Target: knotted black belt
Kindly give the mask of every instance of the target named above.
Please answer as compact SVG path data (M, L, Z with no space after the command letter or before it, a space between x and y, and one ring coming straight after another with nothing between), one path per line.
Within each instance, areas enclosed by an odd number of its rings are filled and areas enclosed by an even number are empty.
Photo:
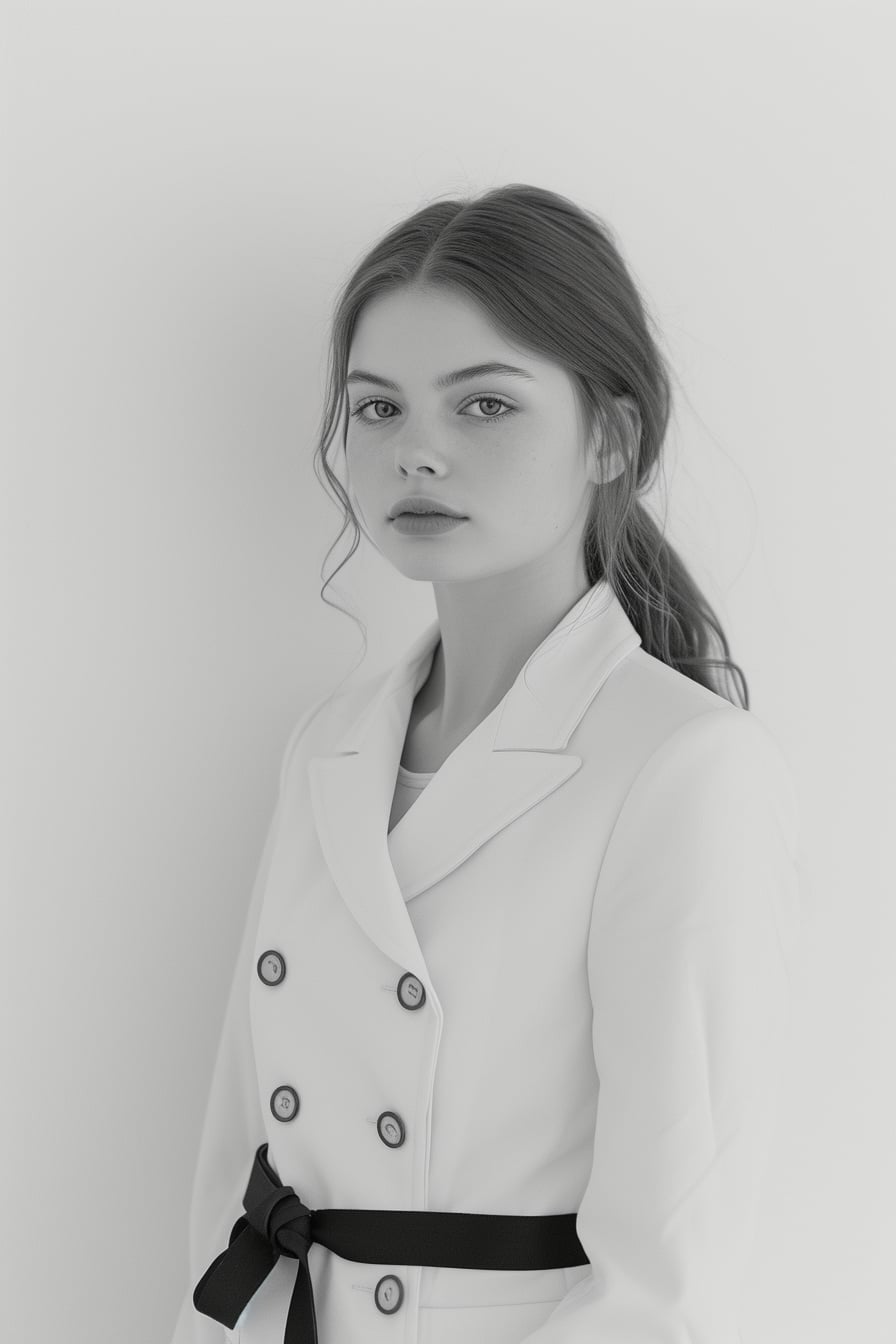
M300 1261L286 1322L284 1344L318 1344L317 1325L308 1259L309 1247L316 1241L342 1257L364 1263L390 1263L483 1269L543 1269L590 1264L575 1230L576 1214L502 1215L395 1210L308 1209L290 1185L283 1185L268 1163L266 1142L258 1148L242 1203L246 1211L232 1227L228 1248L216 1257L193 1290L195 1309L233 1330L244 1309L282 1254Z

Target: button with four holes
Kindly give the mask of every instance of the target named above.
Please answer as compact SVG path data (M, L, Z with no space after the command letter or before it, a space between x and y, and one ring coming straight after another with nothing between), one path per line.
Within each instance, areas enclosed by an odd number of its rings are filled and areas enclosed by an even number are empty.
M377 1308L384 1314L392 1314L399 1309L403 1300L403 1286L400 1279L392 1273L382 1277L377 1283L374 1291L374 1295Z
M385 1111L377 1118L377 1127L380 1138L386 1145L394 1148L402 1145L405 1140L405 1127L403 1121L395 1112Z
M260 955L257 965L257 972L260 979L266 984L272 986L279 984L284 978L286 969L285 960L282 954L275 950L271 949Z
M402 1007L411 1010L420 1008L424 1003L426 998L425 989L419 978L408 971L401 978L398 983L396 992Z
M281 1121L291 1121L299 1111L299 1098L295 1089L288 1085L281 1085L272 1094L270 1100L270 1108L275 1118Z

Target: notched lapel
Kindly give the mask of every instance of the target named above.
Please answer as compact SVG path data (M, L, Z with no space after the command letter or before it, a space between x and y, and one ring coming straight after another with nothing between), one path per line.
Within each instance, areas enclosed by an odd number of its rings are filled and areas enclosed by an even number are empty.
M419 974L427 970L405 903L447 876L499 832L560 787L581 768L582 757L565 750L572 733L611 670L642 641L615 597L602 580L588 591L530 656L510 690L494 710L457 746L391 833L387 833L398 769L415 696L427 678L440 635L437 621L431 624L376 687L370 700L329 753L308 759L308 774L315 824L324 857L343 900L368 937L401 967Z

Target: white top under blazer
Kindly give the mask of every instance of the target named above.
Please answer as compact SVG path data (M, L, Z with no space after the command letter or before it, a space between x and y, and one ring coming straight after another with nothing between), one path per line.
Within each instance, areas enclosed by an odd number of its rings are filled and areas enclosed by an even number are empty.
M172 1344L281 1344L298 1261L282 1255L231 1331L193 1309L192 1288L229 1241L257 1146L308 1207L525 1214L572 1214L590 1264L544 1270L492 1270L350 1261L315 1242L308 1253L321 1344L740 1344L739 1323L761 1179L774 1118L802 920L798 804L787 760L762 721L648 654L615 594L600 580L575 604L527 660L508 693L404 806L397 791L421 781L398 775L412 704L429 673L441 632L434 621L388 671L345 685L304 712L285 746L278 797L250 901L215 1062L192 1190L189 1276ZM420 1011L404 1011L395 987L409 971L426 990ZM385 1315L373 1290L385 1274L401 1281L401 1307ZM270 949L280 954L287 974L276 986L262 981L258 961ZM271 1098L285 1086L296 1091L299 1106L287 1123L273 1113ZM402 1118L404 1142L387 1145L376 1121L387 1110Z

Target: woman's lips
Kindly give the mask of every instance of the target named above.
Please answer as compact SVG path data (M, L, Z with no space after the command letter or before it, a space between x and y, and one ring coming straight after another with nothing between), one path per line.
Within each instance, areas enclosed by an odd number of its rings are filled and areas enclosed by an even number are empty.
M393 525L399 532L409 535L430 535L448 531L468 520L465 518L436 513L419 513L405 512L397 515L393 520Z

